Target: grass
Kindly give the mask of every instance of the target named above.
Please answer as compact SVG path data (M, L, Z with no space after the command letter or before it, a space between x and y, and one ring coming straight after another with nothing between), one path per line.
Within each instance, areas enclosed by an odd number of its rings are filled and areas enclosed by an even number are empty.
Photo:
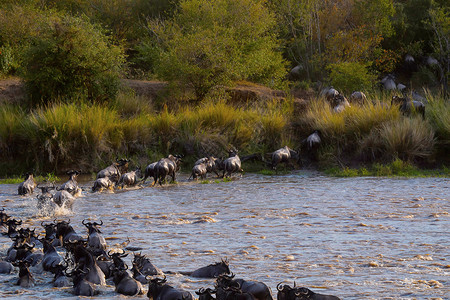
M33 170L37 173L60 172L69 168L81 169L85 172L91 172L104 167L117 157L123 156L131 158L143 165L157 160L169 154L184 154L186 163L190 163L203 156L212 155L225 158L230 147L238 149L241 156L256 153L268 153L286 145L297 150L302 146L301 141L315 129L322 130L322 143L317 164L321 166L345 166L346 161L361 161L369 165L399 158L405 161L432 160L434 155L448 153L449 147L450 113L449 104L440 96L427 96L430 100L426 113L427 119L405 117L395 108L385 104L390 102L387 94L372 95L366 105L353 105L340 113L335 113L324 99L319 98L311 101L308 109L301 115L294 115L293 99L264 101L237 107L226 103L225 99L210 99L196 105L177 105L171 108L163 104L159 112L147 100L126 91L108 105L81 103L77 101L70 103L60 103L27 111L16 106L0 105L0 176L11 176ZM271 170L265 170L261 164L246 162L244 169L248 172L258 172L271 174ZM303 148L300 155L307 156L307 152ZM365 175L365 170L358 170L358 174ZM356 172L348 169L349 174Z
M386 164L377 163L373 164L368 168L364 167L358 168L330 168L325 170L325 174L337 177L351 177L372 176L395 177L450 177L450 168L443 166L437 169L420 169L408 162L396 158L393 162Z

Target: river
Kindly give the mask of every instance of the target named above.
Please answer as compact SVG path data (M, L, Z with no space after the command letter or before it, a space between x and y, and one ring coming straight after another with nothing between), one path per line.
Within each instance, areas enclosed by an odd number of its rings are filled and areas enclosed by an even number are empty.
M240 278L262 281L270 287L276 299L277 283L307 287L316 292L335 295L343 299L450 299L450 225L449 178L332 178L314 172L300 171L286 175L271 176L251 174L226 182L210 179L209 184L188 181L186 173L180 175L178 184L130 189L113 192L94 193L84 192L82 197L77 198L72 211L64 211L55 216L43 216L37 209L35 196L23 197L17 195L17 185L0 185L0 203L7 213L42 232L41 221L70 220L76 231L86 236L86 228L81 224L82 220L103 221L102 232L111 248L121 247L129 239L128 246L143 247L142 253L147 255L155 265L165 271L190 271L227 258L231 271ZM37 286L25 289L13 285L18 278L16 274L1 275L0 298L49 299L72 297L70 288L52 288L50 273L36 274ZM195 291L202 287L213 287L214 281L193 278L176 273L166 276L169 284L186 289L196 296ZM111 281L108 286L98 287L100 294L96 298L122 298L115 293ZM11 242L7 237L0 237L0 252L3 258ZM92 185L92 181L81 181L79 185L88 188ZM125 259L131 267L132 252Z

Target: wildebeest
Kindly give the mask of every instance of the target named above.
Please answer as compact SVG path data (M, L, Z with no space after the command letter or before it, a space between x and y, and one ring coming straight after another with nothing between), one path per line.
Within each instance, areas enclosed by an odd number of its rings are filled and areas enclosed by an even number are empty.
M35 280L31 273L29 269L30 263L24 260L20 260L13 263L14 266L19 267L19 279L16 284L24 288L33 287L35 284Z
M146 276L163 275L163 272L150 261L150 259L140 253L134 253L133 266L135 266L142 274Z
M98 172L97 175L96 179L109 177L111 180L115 179L116 181L120 178L121 174L127 172L128 170L128 166L129 160L127 159L116 159L116 161L106 168Z
M128 268L125 264L125 268L115 268L112 270L113 276L113 280L115 287L116 292L124 295L131 296L139 295L144 294L142 284L131 276L127 269Z
M306 147L309 152L314 151L320 146L321 142L320 131L318 130L316 130L306 138Z
M157 162L157 163L154 168L155 175L153 185L155 185L157 180L161 186L164 180L165 181L167 176L171 176L173 181L175 182L176 178L176 172L180 170L181 156L179 155L170 155L166 158L164 158Z
M204 267L202 267L194 271L190 272L180 272L180 274L187 275L198 278L215 278L219 276L220 275L226 274L230 274L229 263L227 260L222 259L221 261Z
M53 267L51 271L54 275L53 284L54 287L65 287L70 286L70 284L66 275L64 272L68 267L68 265L64 262Z
M350 103L348 101L344 96L339 94L340 95L335 96L333 99L331 104L333 108L333 112L338 113L343 112L346 107L350 107Z
M415 112L420 114L424 120L425 118L425 106L422 102L418 101L413 101L405 97L393 96L391 101L391 105L399 105L399 110L404 114L409 116L410 115Z
M45 271L49 271L53 270L56 266L61 265L64 260L59 254L56 250L56 248L52 245L50 240L46 240L44 237L44 239L40 239L43 245L44 256L42 262L43 268Z
M88 230L88 237L87 246L88 250L92 252L94 256L98 256L102 254L106 254L105 251L107 247L106 241L104 237L102 235L100 229L96 227L98 226L102 226L103 225L103 221L99 221L102 223L92 222L86 222L83 219L82 223Z
M150 164L146 167L144 174L144 178L142 179L142 183L145 183L145 180L149 177L153 177L155 181L155 167L158 162L154 162Z
M134 171L129 172L122 174L117 184L118 186L120 185L122 189L125 186L132 186L136 185L141 177L142 177L141 168L139 165Z
M72 194L65 190L60 190L56 192L53 198L53 200L59 207L63 207L67 209L72 210L73 204L75 200L75 198Z
M63 244L70 241L80 241L84 239L79 235L78 235L70 224L70 220L68 221L61 221L56 224L56 238L61 240Z
M74 242L75 246L72 253L74 260L75 264L82 270L86 272L85 279L90 282L96 284L105 285L106 283L104 274L98 265L91 252L87 250L84 243Z
M362 105L362 104L366 103L367 99L366 95L363 92L359 91L354 91L350 96L350 102L355 103Z
M193 300L192 294L189 292L181 289L177 289L167 284L166 283L166 278L165 275L163 279L158 278L154 278L150 280L149 285L147 296L148 297L154 300Z
M1 260L3 261L0 261L0 274L10 274L13 270L13 266L10 262Z
M89 272L83 270L79 268L76 268L69 272L66 271L66 274L68 277L72 277L73 283L73 294L75 295L86 296L94 296L97 292L95 291L93 286L91 282L89 282L86 278L86 274Z
M241 172L245 171L241 168L241 161L238 155L238 151L236 150L229 150L229 158L225 159L223 162L223 168L224 168L223 172L222 177L231 177L232 173Z
M209 159L207 157L206 161L200 162L201 163L196 163L192 169L191 176L188 178L192 178L191 177L195 180L197 180L199 176L201 179L205 179L206 178L207 170L207 164L209 163Z
M320 294L314 292L306 288L302 287L295 287L295 283L293 288L288 285L283 285L282 286L280 282L277 286L278 293L277 294L277 300L341 300L337 296Z
M287 146L284 147L279 149L272 153L272 157L271 162L272 169L276 170L277 165L280 163L290 164L292 166L291 162L291 158L297 161L299 160L299 156L298 152L293 150Z
M218 276L216 282L217 290L219 293L219 288L228 289L226 288L237 287L242 290L242 292L251 294L256 300L273 300L272 295L270 289L267 285L262 282L240 279L234 279L233 273L231 276L225 275Z
M19 184L18 189L18 193L19 195L23 195L32 194L36 186L36 182L35 181L32 173L28 173L26 174L25 175L25 180Z
M392 74L389 74L385 76L380 82L383 86L385 90L394 90L396 89L395 78Z
M43 185L37 184L37 188L41 189L41 194L37 195L36 197L38 202L37 203L37 208L40 210L50 210L54 208L55 202L53 201L54 195L49 191L56 188L53 184L51 186L47 185Z
M322 90L320 94L322 95L320 96L324 96L327 101L331 102L335 96L339 95L339 92L335 89L333 87L329 87Z
M116 180L112 180L108 177L105 177L101 178L97 178L94 182L92 189L92 192L101 192L106 189L112 190L114 188Z
M59 190L65 190L74 196L79 196L81 193L81 189L78 185L78 183L76 180L76 179L81 172L82 171L69 170L71 171L67 171L67 175L69 175L69 180L61 185L58 189Z

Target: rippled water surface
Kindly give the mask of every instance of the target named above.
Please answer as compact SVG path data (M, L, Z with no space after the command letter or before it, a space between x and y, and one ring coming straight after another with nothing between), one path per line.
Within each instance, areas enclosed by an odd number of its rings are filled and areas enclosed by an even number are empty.
M129 246L143 247L142 253L147 255L153 263L164 271L190 271L227 258L236 277L263 281L271 288L276 299L276 285L280 282L308 287L317 292L336 295L343 299L450 299L450 229L449 178L394 179L390 178L332 178L306 172L299 172L288 175L268 176L249 174L230 182L216 182L212 178L209 184L188 182L186 175L180 175L179 183L154 188L148 187L115 192L95 193L86 192L75 202L73 211L56 216L60 221L69 219L77 232L86 234L86 229L81 223L82 219L103 220L102 231L110 247L119 247L129 239ZM40 222L53 220L55 216L43 217L37 212L35 196L25 197L17 196L17 185L0 185L0 203L7 213L42 231ZM43 299L71 297L71 288L59 289L52 288L50 273L36 274L38 285L28 290L15 286L17 274L1 275L0 297L39 298ZM202 287L213 287L214 280L201 280L175 274L168 276L168 282L193 292ZM98 298L120 298L111 286L99 287L101 293ZM8 239L0 236L2 257L12 242ZM79 183L88 189L93 182ZM132 257L131 253L125 260L129 263Z

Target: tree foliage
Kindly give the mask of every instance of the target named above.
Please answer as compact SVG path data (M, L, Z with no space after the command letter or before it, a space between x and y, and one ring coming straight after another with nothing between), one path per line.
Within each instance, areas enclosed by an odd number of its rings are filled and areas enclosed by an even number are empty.
M41 34L34 39L25 52L22 68L22 75L29 90L32 101L36 103L44 103L58 99L73 98L78 97L95 101L100 101L114 98L119 86L119 76L124 57L122 49L111 44L109 38L103 34L102 30L83 19L66 16L60 19L41 24L42 28Z
M156 70L161 77L172 82L178 82L184 85L193 87L197 98L201 99L215 86L229 83L234 80L251 79L267 84L271 83L275 86L279 84L284 74L284 63L279 52L276 37L271 31L275 23L274 17L265 6L263 1L255 0L242 0L234 1L220 0L212 2L205 0L185 0L180 2L179 10L175 14L173 20L157 24L153 23L152 27L158 39L163 50L160 56Z

